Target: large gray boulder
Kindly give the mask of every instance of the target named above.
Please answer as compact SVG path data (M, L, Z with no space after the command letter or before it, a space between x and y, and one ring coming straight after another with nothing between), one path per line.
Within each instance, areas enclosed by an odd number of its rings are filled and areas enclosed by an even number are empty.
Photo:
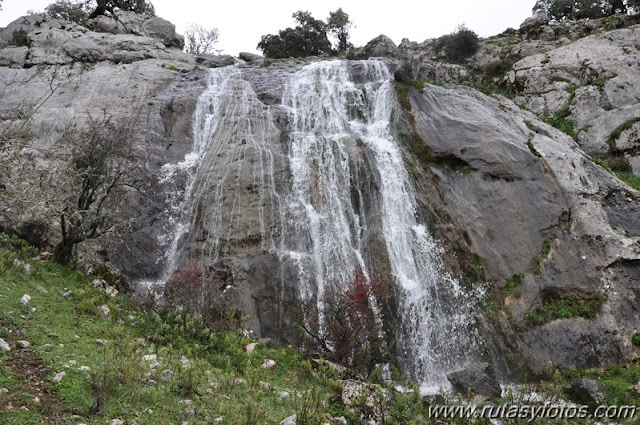
M118 11L112 16L99 16L91 20L87 23L87 27L96 32L101 32L115 34L129 34L148 37L152 38L161 42L165 47L182 49L184 46L184 37L176 33L174 24L162 18L125 11Z
M532 29L546 25L549 23L549 15L545 12L539 12L523 21L520 27L520 32L526 32Z
M367 43L367 44L364 48L364 52L365 56L370 57L396 57L399 53L398 47L395 44L390 38L384 35L380 35Z
M588 406L593 409L606 403L609 397L609 391L605 386L596 380L585 378L577 378L572 380L570 386L567 390L567 393L573 402Z
M490 397L499 397L501 394L501 388L496 378L494 369L487 363L480 363L471 366L463 370L447 374L447 378L451 383L454 390L465 395L470 391L473 393L483 395Z

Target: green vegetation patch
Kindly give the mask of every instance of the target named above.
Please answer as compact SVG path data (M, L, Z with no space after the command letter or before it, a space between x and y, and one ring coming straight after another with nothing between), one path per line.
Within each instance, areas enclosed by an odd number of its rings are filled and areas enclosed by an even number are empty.
M614 129L607 139L607 143L612 151L616 149L615 143L617 139L623 131L631 129L634 124L640 121L640 116L626 121Z
M577 318L594 319L599 312L602 305L606 300L606 295L599 293L595 293L587 301L579 301L564 299L554 299L545 301L542 307L534 311L530 311L525 314L525 319L529 325L536 326L542 325L560 319L573 319Z

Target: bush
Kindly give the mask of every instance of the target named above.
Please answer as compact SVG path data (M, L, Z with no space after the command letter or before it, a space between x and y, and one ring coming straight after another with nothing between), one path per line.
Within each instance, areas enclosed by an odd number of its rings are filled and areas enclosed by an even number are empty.
M220 273L214 270L207 269L199 264L197 260L190 260L183 269L177 271L166 284L164 288L164 296L169 308L180 307L183 320L190 315L195 315L202 318L203 322L217 331L234 329L241 318L238 313L225 298L225 282Z
M632 342L634 346L639 347L640 347L640 333L636 332L633 336L632 338Z
M218 29L214 28L207 29L197 24L190 24L187 28L184 34L185 38L185 44L184 49L187 53L198 54L214 54L219 51L213 47L217 42L219 37L219 33Z
M31 40L28 35L27 31L22 28L13 31L11 40L9 44L15 46L24 46L29 47L31 43Z
M376 365L388 362L384 332L378 320L384 305L390 295L391 280L387 278L367 279L363 272L356 271L353 281L349 282L344 290L332 289L325 294L322 324L316 300L304 300L287 313L301 329L304 339L301 343L308 351L320 352L328 359L348 366L358 373L368 375L374 371Z
M624 2L621 0L604 0L599 2L595 2L591 0L538 0L533 8L533 13L543 12L548 13L551 18L556 21L584 19L587 18L598 18L612 15L618 13L626 13L633 10L636 7L640 6L640 1L636 0L631 0Z
M298 11L293 14L293 17L298 24L295 28L289 28L279 31L278 35L269 34L262 37L260 42L257 48L263 51L264 55L269 58L305 57L331 53L331 45L327 37L327 25L321 20L314 19L309 12Z
M80 25L84 25L89 17L88 3L83 1L61 0L57 0L57 1L47 6L44 11L49 18L57 19L61 19L76 23Z
M448 61L456 63L462 62L469 57L476 53L479 47L479 38L477 34L462 25L456 29L456 31L451 34L443 36L437 39L435 43L435 50L438 54L442 52L446 55Z

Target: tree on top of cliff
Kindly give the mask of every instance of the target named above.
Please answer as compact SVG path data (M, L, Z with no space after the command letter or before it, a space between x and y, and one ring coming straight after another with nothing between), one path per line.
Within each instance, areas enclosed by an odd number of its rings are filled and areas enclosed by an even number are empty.
M278 35L269 34L262 37L260 42L257 47L264 52L265 56L271 58L304 57L331 53L331 45L327 37L327 24L320 20L314 19L309 12L299 11L292 15L294 19L298 24L295 28L289 28L279 31Z
M349 38L349 29L352 24L347 13L346 13L340 8L334 12L330 12L327 22L328 31L336 37L338 41L336 49L339 53L346 52L348 48L352 47L348 40Z
M464 25L460 25L453 33L439 37L435 43L435 47L436 53L443 52L450 62L459 63L476 53L479 47L479 37L474 31L467 29Z
M49 17L57 19L63 19L83 25L88 20L101 15L112 14L119 10L127 11L154 16L155 12L154 8L150 1L146 0L58 0L46 7L45 12Z
M558 21L567 20L573 20L589 18L598 18L612 15L618 13L626 13L634 11L636 7L640 7L640 0L600 0L596 1L590 0L538 0L533 8L533 13L545 12L549 15L551 19Z

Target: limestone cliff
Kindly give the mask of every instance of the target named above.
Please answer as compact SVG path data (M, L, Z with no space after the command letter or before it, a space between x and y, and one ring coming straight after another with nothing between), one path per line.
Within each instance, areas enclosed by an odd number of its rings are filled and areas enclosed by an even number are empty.
M594 367L622 361L635 353L630 338L640 327L637 299L640 295L640 194L593 161L591 157L623 157L638 174L638 127L640 88L638 26L607 30L601 22L586 35L575 28L538 21L485 41L469 69L442 63L432 56L430 45L405 42L398 47L379 36L384 48L368 47L374 54L392 56L383 63L397 78L399 102L392 122L415 193L417 223L426 225L444 248L444 269L470 286L494 282L483 301L492 308L476 313L486 353L508 375L517 376L522 366L541 373L548 360L563 368ZM208 68L236 63L231 57L197 57L180 52L180 38L166 21L139 21L131 17L115 22L100 19L87 28L35 15L19 19L0 33L0 114L3 136L1 185L7 187L24 174L37 191L38 150L54 148L57 137L69 124L81 125L91 114L133 115L140 140L136 148L147 153L150 174L158 181L168 165L177 164L194 148L193 117L199 97L211 83ZM283 333L282 302L296 299L297 264L282 262L272 248L283 238L280 189L291 184L291 166L287 145L295 129L286 101L288 80L308 62L279 61L269 66L254 58L237 64L229 113L238 114L233 127L220 130L226 138L224 147L203 157L208 170L193 177L202 195L193 210L203 218L181 242L180 261L194 252L208 252L244 312L250 316L249 326L266 337ZM166 264L166 246L159 237L166 228L163 218L172 205L170 195L186 190L185 179L157 185L155 194L130 202L131 228L118 245L97 240L78 246L79 263L87 267L94 263L105 263L129 282L159 278ZM381 202L376 191L385 177L371 172L375 159L357 138L348 138L350 188L345 186L367 226L361 226L363 264L382 275L392 270L377 206ZM597 304L597 313L588 317L555 318L541 322L529 320L546 306L565 301L582 306ZM0 226L9 232L44 216L45 204L24 210L2 208ZM472 85L487 81L488 65L509 58L507 68L489 82L513 97L489 96L459 84ZM576 139L542 121L554 117L572 121ZM208 231L216 226L206 211L219 207L218 219L229 224L222 239ZM368 77L362 64L355 62L346 67L355 84L366 84ZM418 79L449 83L450 88L406 83ZM49 221L48 244L56 241L57 223ZM329 203L326 192L312 192L314 202ZM34 168L25 168L21 157L36 157ZM230 163L239 170L233 180L227 180ZM13 35L23 28L23 43ZM508 286L516 280L517 292ZM237 124L246 119L251 126Z

